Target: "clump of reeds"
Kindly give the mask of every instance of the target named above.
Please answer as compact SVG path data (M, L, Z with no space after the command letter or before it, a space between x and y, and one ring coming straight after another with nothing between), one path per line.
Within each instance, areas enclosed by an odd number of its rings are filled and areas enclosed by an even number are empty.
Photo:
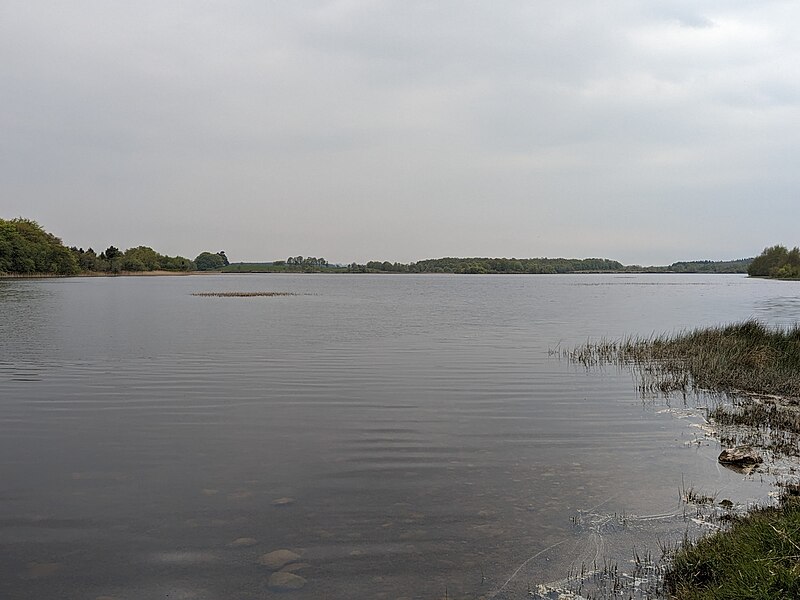
M786 397L800 397L800 326L784 329L772 329L754 320L749 320L742 323L727 326L698 329L677 334L646 337L632 337L613 342L603 341L583 345L563 353L571 361L589 367L611 364L633 367L640 376L642 392L663 391L685 391L690 387L726 392L747 392L778 395Z
M789 407L782 406L775 401L768 401L758 398L751 398L746 403L738 402L732 407L718 405L709 410L708 416L717 423L721 425L750 425L755 423L764 429L781 430L800 434L800 410L793 410Z
M682 477L682 484L679 490L679 496L682 501L687 504L702 505L713 505L716 499L716 494L712 495L706 494L700 491L691 485L687 486Z
M296 296L300 294L290 292L196 292L191 294L192 296L209 297L267 297L290 296Z
M734 397L732 402L718 403L709 409L708 418L718 426L720 440L724 445L735 446L741 445L762 447L771 451L777 455L800 455L800 409L780 399L744 396L746 397Z

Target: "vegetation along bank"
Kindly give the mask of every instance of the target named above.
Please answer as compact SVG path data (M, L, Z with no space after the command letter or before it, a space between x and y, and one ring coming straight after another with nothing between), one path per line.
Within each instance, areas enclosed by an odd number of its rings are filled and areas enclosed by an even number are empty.
M785 246L777 245L765 249L759 256L752 260L747 271L750 276L783 279L800 279L800 248L795 247L789 251Z
M13 275L45 275L64 276L99 273L144 272L164 271L171 272L187 272L218 269L227 265L228 261L224 252L215 253L203 252L194 261L185 257L163 255L146 246L138 246L122 251L113 245L97 254L93 248L67 248L58 237L46 231L36 222L28 219L18 218L9 220L0 219L0 274Z
M624 265L617 261L604 258L441 258L405 263L374 260L363 264L355 262L345 265L330 264L324 257L296 256L270 262L244 262L230 263L224 251L201 253L193 259L182 256L168 256L142 245L122 250L112 245L98 253L91 247L65 247L60 239L29 219L18 218L9 220L0 219L0 275L23 276L138 273L158 272L287 273L437 273L460 274L556 274L581 273L746 273L753 258L728 261L684 261L665 266ZM770 270L775 262L770 259Z
M718 392L731 402L720 402L708 411L709 422L716 427L722 444L760 451L773 458L799 456L800 449L800 326L773 329L753 320L737 324L693 330L673 335L633 337L619 341L590 343L566 352L568 360L588 367L613 365L630 367L637 376L639 390L644 394L686 393L695 388ZM743 516L731 515L729 527L696 542L686 541L674 555L665 577L666 589L678 600L704 600L800 598L800 500L795 480L787 484L778 507L755 508Z

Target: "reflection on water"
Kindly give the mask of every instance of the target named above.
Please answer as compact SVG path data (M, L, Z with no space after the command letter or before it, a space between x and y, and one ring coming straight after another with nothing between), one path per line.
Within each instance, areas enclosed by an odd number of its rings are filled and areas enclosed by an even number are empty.
M692 522L676 495L683 479L739 503L765 494L760 482L717 468L715 446L697 436L702 415L690 404L677 413L637 398L628 373L612 371L590 374L548 357L548 348L583 342L589 337L665 331L746 318L778 299L778 286L729 276L640 276L622 281L612 276L236 276L0 281L0 596L12 598L263 598L288 585L291 598L433 598L522 597L542 583L561 584L570 573L606 557L628 562L632 548L658 552L658 539L678 539ZM194 298L196 291L232 291L291 292L297 296ZM800 312L787 307L764 318L786 321ZM296 557L277 567L272 552L284 550Z

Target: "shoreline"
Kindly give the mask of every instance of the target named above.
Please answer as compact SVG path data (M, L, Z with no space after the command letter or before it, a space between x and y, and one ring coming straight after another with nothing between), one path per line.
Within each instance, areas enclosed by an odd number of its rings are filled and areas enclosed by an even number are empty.
M117 273L99 272L88 272L71 275L62 275L49 273L35 274L0 274L0 280L33 279L70 279L85 278L108 277L148 277L201 275L208 272L198 271L167 271L159 270L157 271L121 271Z
M718 400L706 406L704 436L718 442L722 451L717 460L720 465L750 474L761 473L775 476L773 495L780 495L777 504L749 506L744 513L733 512L717 517L717 532L692 540L687 538L668 555L663 581L668 597L680 600L701 600L734 597L796 597L800 589L800 573L793 563L787 567L783 558L793 559L800 542L797 462L800 455L800 325L787 328L769 328L752 319L731 325L701 328L670 335L635 336L616 341L589 342L570 351L561 351L560 356L589 370L610 365L629 369L638 381L637 389L643 397L664 397L697 392L715 394ZM690 489L687 499L699 505L717 505L716 497L699 494ZM741 452L748 462L729 464L730 452ZM748 596L747 590L764 590L766 595ZM776 568L748 568L752 564L767 566L768 561ZM745 556L744 562L730 559Z
M257 270L241 271L175 271L155 270L153 271L121 271L116 273L104 272L84 272L72 275L65 275L50 273L0 273L0 280L31 279L62 279L108 277L147 277L209 275L276 275L280 274L303 275L400 275L447 276L461 275L470 277L491 276L542 276L547 277L571 275L676 275L710 275L714 276L731 275L750 277L742 273L716 273L665 271L660 272L646 271L576 271L564 273L510 273L500 272L486 273L408 272L375 271L365 272L327 271L261 271ZM779 281L798 281L791 279L782 279ZM760 277L756 279L770 279Z

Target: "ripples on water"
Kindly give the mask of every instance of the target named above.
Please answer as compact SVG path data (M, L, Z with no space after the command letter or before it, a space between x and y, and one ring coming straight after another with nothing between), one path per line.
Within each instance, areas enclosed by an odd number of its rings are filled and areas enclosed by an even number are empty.
M587 373L549 357L547 349L579 343L591 337L667 331L757 316L780 325L797 318L800 309L782 284L725 276L327 276L226 276L0 281L0 596L11 598L266 598L269 569L256 563L259 556L282 547L298 552L306 566L297 572L309 581L296 598L471 598L490 595L522 597L537 584L561 580L570 568L608 556L626 562L633 546L658 551L657 536L679 538L687 526L677 492L682 478L741 502L764 494L760 485L716 468L716 447L696 440L697 412L681 420L636 397L629 373ZM193 291L284 291L308 295L266 298L192 297Z

